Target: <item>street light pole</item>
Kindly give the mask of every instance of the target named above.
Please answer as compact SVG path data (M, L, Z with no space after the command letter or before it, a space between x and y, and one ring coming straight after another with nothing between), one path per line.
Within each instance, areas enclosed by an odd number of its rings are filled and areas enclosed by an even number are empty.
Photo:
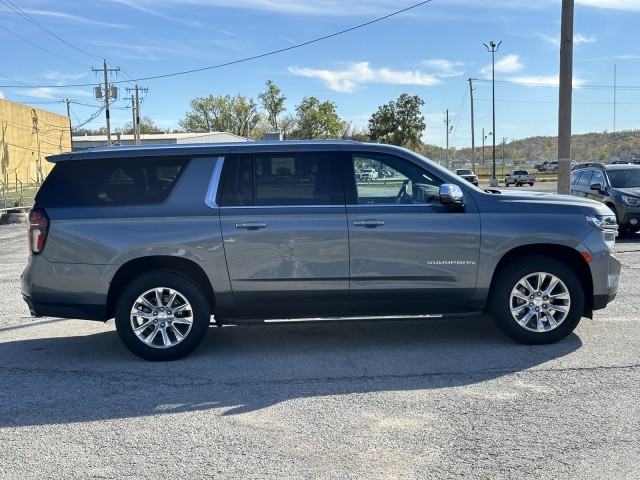
M495 53L498 49L502 42L500 41L497 45L492 41L490 41L489 45L484 44L487 49L492 55L492 98L493 120L493 156L492 177L490 181L490 186L494 187L498 186L498 182L496 176L496 166L495 137L496 139L495 130L496 132L495 125Z

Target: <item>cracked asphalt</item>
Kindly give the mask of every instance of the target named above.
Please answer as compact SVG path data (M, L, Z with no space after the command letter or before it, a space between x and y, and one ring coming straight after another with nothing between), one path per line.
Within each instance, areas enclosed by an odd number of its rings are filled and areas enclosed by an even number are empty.
M592 320L583 319L573 335L553 346L520 346L505 338L486 316L441 320L418 320L211 328L202 346L185 360L162 364L146 362L134 357L121 345L112 322L105 323L48 318L32 319L19 294L19 277L27 257L25 226L1 225L0 234L0 479L86 478L345 479L481 478L490 479L515 478L640 479L640 323L637 306L640 277L640 235L618 241L616 252L624 266L618 298Z

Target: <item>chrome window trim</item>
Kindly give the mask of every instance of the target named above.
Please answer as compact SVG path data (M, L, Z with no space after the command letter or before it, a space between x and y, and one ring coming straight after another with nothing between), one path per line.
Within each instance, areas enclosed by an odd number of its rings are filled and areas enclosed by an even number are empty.
M221 209L275 209L304 208L344 208L363 207L367 208L382 207L394 207L398 208L403 207L431 207L431 208L442 205L428 204L329 204L325 205L317 204L310 204L308 205L277 205L267 206L263 205L257 206L222 206Z
M212 208L219 208L219 206L216 202L216 196L218 189L221 177L221 172L223 167L225 156L217 157L215 166L213 171L212 176L205 200L206 205Z
M239 206L223 206L219 208L226 209L278 209L301 208L345 208L345 204L322 205L320 204L309 204L307 205L277 205L267 206L263 205L257 206L253 206L249 205L245 206L237 205Z

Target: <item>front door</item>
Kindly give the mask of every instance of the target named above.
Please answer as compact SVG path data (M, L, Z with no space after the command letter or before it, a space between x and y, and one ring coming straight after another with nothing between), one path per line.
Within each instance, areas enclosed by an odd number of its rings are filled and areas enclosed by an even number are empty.
M453 210L441 204L439 197L439 188L443 181L420 165L396 156L366 153L352 153L350 162L353 166L352 194L348 194L347 216L350 242L350 270L349 305L350 315L423 314L470 310L469 302L476 283L480 241L480 220L475 204L469 198L465 210ZM375 168L385 173L374 180L359 181L357 173L361 168Z

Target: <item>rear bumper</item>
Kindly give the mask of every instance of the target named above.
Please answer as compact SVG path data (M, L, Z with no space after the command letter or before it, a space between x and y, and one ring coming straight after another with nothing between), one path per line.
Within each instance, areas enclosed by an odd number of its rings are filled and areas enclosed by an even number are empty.
M42 316L96 320L102 321L107 320L106 316L107 290L109 282L103 279L104 267L99 265L62 264L49 262L41 255L32 255L29 260L21 276L21 292L23 299L27 304L32 315L37 317Z

